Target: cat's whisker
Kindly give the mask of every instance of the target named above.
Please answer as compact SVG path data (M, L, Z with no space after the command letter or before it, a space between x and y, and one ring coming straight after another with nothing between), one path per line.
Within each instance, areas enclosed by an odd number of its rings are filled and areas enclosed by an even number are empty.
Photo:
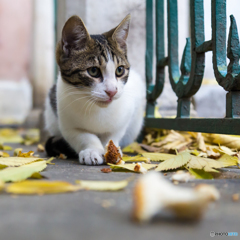
M91 105L93 98L91 98L83 105L85 106L87 104L85 111L85 114L83 115L86 115L88 107Z
M76 92L68 92L70 93L66 93L68 94L59 98L60 101L64 100L65 98L73 95L81 95L81 94L90 96L92 94L88 93Z
M87 96L83 97L76 99L69 104L65 107L63 109L59 110L60 112L64 110L68 107L73 103L79 100L83 99L87 97L88 97L90 96Z

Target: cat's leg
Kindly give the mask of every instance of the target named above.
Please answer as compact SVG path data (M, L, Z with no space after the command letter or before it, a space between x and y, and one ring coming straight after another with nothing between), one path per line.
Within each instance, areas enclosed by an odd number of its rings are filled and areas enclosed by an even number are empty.
M62 133L64 137L73 149L78 153L79 153L79 160L80 164L93 165L100 165L104 163L104 149L102 144L100 140L95 134L89 133L83 130L75 129L65 129L67 130L62 130Z

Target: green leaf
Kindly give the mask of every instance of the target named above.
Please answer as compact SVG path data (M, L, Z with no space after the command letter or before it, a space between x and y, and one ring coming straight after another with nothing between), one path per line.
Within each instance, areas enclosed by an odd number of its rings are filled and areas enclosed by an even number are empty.
M78 183L81 187L82 188L87 190L104 191L117 191L123 189L127 186L129 182L128 180L118 181L89 181L77 180L76 183Z
M4 169L0 171L0 180L4 182L15 182L24 180L30 177L33 173L42 171L42 170L46 168L47 164L46 165L46 161L40 161L36 162L18 167L9 167Z
M172 169L176 169L181 167L188 163L190 161L191 157L190 153L186 152L183 152L170 159L166 160L158 165L158 167L154 170L157 171L164 171Z
M188 169L188 170L192 176L193 175L196 179L213 179L213 176L208 172L203 171L205 170L199 169L190 169L192 168Z

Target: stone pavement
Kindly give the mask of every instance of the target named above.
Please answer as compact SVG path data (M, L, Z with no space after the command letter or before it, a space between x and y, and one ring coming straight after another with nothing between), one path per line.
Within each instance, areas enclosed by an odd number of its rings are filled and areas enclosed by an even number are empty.
M135 180L129 184L125 190L116 192L105 192L81 191L73 193L38 196L13 196L3 193L0 195L0 240L92 240L111 240L132 239L143 240L148 239L173 240L171 239L184 240L190 239L199 240L212 239L210 236L210 231L221 232L238 232L240 235L240 202L232 202L232 194L236 193L240 193L240 173L239 169L226 169L222 179L194 181L190 183L178 184L191 187L197 183L204 182L213 184L219 189L221 196L220 201L214 203L210 206L203 219L199 222L191 222L177 221L170 217L157 216L153 221L147 224L140 224L134 223L131 219L132 197L132 190ZM82 166L75 160L60 160L54 160L55 165L49 165L42 174L52 180L64 180L74 183L76 179L89 180L123 180L133 175L138 178L139 174L119 172L103 173L100 170L103 166ZM36 151L36 146L23 147L25 151L30 150ZM229 239L229 237L214 237L220 239ZM171 174L167 174L166 178L169 178ZM14 148L20 146L13 145ZM231 237L235 239L240 237Z

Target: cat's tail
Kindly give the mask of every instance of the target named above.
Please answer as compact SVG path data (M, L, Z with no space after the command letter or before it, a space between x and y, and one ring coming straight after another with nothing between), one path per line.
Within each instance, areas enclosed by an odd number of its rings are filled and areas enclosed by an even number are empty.
M52 157L52 156L56 157L60 155L60 154L64 154L67 158L78 159L78 155L70 146L65 140L64 138L60 137L50 137L47 141L45 145L45 148L47 155Z

